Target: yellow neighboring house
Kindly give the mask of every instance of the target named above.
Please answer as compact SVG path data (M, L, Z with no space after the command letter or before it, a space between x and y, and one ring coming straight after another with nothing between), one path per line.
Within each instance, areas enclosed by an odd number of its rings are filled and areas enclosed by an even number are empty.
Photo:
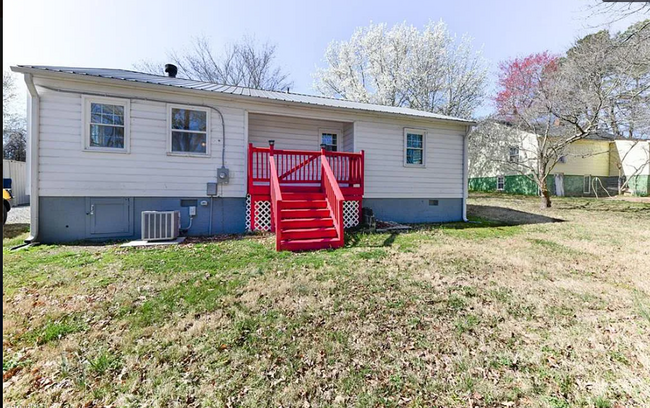
M559 196L593 196L616 195L620 191L640 196L648 196L650 191L650 140L604 139L601 135L580 140L568 146L546 180L550 193ZM485 141L470 144L469 191L500 191L515 194L538 195L538 188L533 181L513 168L512 162L526 163L531 166L535 164L534 152L537 139L533 133L509 130L501 124L495 124L503 129L499 138L499 146L490 148Z
M580 196L604 195L606 190L610 195L618 194L619 190L641 196L647 196L650 189L650 140L601 140L583 139L572 144L566 149L566 153L554 167L551 178L548 182L549 188L555 195Z

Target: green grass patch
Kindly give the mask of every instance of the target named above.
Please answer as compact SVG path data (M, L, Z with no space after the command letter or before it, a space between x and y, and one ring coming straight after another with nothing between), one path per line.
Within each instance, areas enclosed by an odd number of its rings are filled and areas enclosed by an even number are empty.
M507 225L503 223L484 219L476 217L471 217L469 222L457 223L441 224L439 228L443 234L457 238L476 240L493 239L512 237L521 233L522 227L515 225Z
M164 322L168 316L174 313L186 314L191 312L198 313L209 312L221 307L221 298L228 294L232 294L235 289L241 285L244 279L223 280L216 278L194 278L164 290L154 297L146 301L141 305L123 310L121 314L126 315L135 327L145 327Z
M81 321L80 317L69 316L65 316L57 320L52 319L48 320L43 326L27 332L21 337L21 340L41 345L60 340L68 335L84 331L87 329L87 325Z
M458 334L462 334L466 333L471 332L480 324L480 318L475 315L471 314L466 316L462 316L456 319L455 324L456 331Z
M23 244L28 237L30 228L28 224L7 224L3 226L3 249L9 249L16 246Z
M121 366L121 361L119 357L112 353L105 351L101 351L97 356L89 360L88 363L91 372L97 376L101 376L110 371L117 371Z
M556 253L575 254L582 253L566 246L547 239L532 238L528 238L527 241L535 245L536 246L541 247Z

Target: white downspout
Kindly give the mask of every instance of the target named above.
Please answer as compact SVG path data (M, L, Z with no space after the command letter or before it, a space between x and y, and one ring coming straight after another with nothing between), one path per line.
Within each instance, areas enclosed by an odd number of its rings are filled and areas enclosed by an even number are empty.
M30 235L25 241L29 243L34 243L38 242L39 230L39 146L40 124L40 99L31 74L24 74L25 80L28 90L28 113L27 117L28 141L28 149L27 162L29 171L30 193Z
M468 141L469 135L472 130L472 126L467 126L466 132L463 138L463 197L462 218L464 222L468 222L467 215L468 184Z

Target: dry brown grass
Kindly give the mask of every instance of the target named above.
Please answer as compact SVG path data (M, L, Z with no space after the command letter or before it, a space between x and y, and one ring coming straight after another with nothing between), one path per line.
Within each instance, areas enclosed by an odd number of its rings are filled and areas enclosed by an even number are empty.
M3 253L3 402L7 404L73 405L220 406L637 406L650 406L650 206L645 203L580 199L559 199L552 210L539 212L536 199L485 195L472 198L470 212L477 222L463 225L423 226L408 234L352 234L345 249L302 254L274 253L270 236L228 241L195 242L175 249L121 250L115 247L41 247L18 253Z

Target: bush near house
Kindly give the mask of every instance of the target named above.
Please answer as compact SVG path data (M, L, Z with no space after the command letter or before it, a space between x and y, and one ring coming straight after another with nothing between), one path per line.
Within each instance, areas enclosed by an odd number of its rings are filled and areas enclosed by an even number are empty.
M650 273L646 265L650 255L650 202L557 198L552 209L539 213L537 199L523 196L481 195L470 199L471 223L419 226L405 234L350 234L341 250L303 253L274 252L273 236L250 236L192 242L176 247L128 250L115 245L41 246L17 252L8 251L27 234L24 227L8 226L3 243L3 403L8 405L225 406L550 406L646 406L650 404Z

